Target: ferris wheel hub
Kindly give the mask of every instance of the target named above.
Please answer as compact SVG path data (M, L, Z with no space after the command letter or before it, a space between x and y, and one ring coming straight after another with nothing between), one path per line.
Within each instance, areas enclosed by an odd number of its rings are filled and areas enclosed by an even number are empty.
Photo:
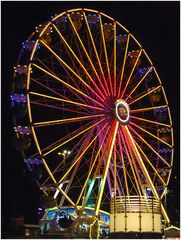
M130 117L130 109L128 104L122 99L118 99L115 103L115 109L116 117L122 125L127 125L129 123Z

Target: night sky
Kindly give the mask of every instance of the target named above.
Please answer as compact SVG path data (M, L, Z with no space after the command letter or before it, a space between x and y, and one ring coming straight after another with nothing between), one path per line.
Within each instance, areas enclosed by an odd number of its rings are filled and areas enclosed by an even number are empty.
M20 52L21 47L21 43L25 41L34 30L36 26L49 20L53 14L62 12L69 9L82 7L91 8L103 12L117 20L131 32L142 45L148 54L156 68L161 79L166 92L171 110L174 130L175 151L174 158L174 165L169 188L173 190L175 207L179 208L180 196L180 130L180 67L180 2L100 2L96 1L94 2L1 2L2 8L2 68L1 89L2 93L1 97L2 110L1 114L2 118L1 124L2 134L1 146L2 152L1 174L2 178L1 198L2 206L2 218L24 216L27 223L36 223L37 219L36 214L36 210L39 205L39 191L37 186L33 182L29 180L28 175L25 171L25 166L21 154L13 148L12 143L13 126L11 116L9 95L10 95L13 70Z

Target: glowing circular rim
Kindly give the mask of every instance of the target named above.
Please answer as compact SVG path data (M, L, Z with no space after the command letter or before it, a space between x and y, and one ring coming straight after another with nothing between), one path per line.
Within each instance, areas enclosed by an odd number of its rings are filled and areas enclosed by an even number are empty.
M119 98L115 103L116 107L115 111L116 113L116 117L120 122L121 124L125 125L129 122L130 118L130 109L128 104L122 99L120 100ZM120 104L121 106L121 104L126 108L127 112L128 112L127 117L125 120L121 119L118 113L118 108Z

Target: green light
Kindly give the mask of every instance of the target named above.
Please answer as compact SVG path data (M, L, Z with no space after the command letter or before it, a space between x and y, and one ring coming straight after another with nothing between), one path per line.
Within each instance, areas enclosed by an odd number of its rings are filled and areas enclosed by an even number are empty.
M88 199L86 203L86 206L89 207L94 207L95 206L95 202L93 198L92 192L89 194L89 195ZM88 189L90 187L91 183L92 183L96 180L94 180L90 178L88 181ZM92 190L92 188L90 189Z

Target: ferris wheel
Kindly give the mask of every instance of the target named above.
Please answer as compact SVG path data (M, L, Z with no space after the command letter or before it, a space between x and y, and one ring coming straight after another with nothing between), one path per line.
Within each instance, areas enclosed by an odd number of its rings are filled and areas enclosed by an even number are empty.
M93 207L95 216L99 216L99 209L107 210L110 203L110 199L116 196L153 196L157 199L161 200L165 194L170 177L173 160L173 133L171 115L163 85L153 64L143 47L129 31L117 21L103 13L89 9L73 9L55 16L49 21L36 27L34 32L23 44L17 65L14 70L13 87L11 98L13 110L14 127L17 139L25 161L44 194L57 200L59 206L70 205L80 209L89 206ZM162 204L161 207L165 220L169 222L168 216Z

